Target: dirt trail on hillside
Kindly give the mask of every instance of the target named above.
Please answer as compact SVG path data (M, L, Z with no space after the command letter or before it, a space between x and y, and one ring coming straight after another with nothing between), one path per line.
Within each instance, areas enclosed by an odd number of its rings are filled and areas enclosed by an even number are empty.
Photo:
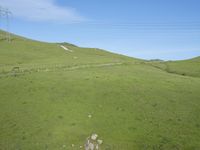
M55 65L44 67L32 68L28 69L26 68L20 69L17 71L12 71L4 73L0 73L0 77L13 76L24 75L29 73L42 72L49 72L66 71L75 70L87 68L92 68L105 67L121 65L124 63L121 62L113 62L115 63L110 63L94 64L89 64L73 66L63 65Z
M73 52L73 51L62 45L60 45L60 47L67 51L72 52Z

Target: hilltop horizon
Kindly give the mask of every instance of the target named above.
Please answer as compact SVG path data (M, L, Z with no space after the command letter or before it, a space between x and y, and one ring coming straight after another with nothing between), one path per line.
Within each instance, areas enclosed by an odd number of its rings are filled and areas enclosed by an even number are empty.
M111 52L122 55L135 58L153 61L153 60L168 61L175 61L188 60L200 57L200 55L198 55L196 56L183 59L169 59L153 58L149 59L141 58L136 57L121 53L120 52L112 51L105 49L104 49L100 47L86 47L79 45L73 44L75 43L70 43L66 41L42 41L38 39L34 39L30 37L27 37L23 35L19 35L16 33L10 32L11 34L23 37L24 38L40 42L51 43L66 43L71 44L75 46L77 46L85 48L94 48L101 49ZM4 29L0 29L0 31L4 32L8 32Z
M196 56L200 56L200 20L200 12L199 8L200 2L199 0L175 0L161 1L157 0L149 1L145 0L139 1L126 0L122 2L113 0L92 1L88 0L82 1L66 0L1 0L0 4L0 8L8 9L11 14L9 22L9 30L20 35L41 41L50 42L61 42L66 41L84 47L97 47L128 56L145 59L180 60L192 58ZM6 29L6 17L1 17L0 29Z

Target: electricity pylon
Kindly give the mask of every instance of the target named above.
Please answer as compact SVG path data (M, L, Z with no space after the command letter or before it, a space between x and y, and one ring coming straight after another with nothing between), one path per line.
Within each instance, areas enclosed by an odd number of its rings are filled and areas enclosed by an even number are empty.
M2 23L3 10L1 6L0 7L0 28ZM0 31L0 41L3 36L1 33Z
M9 43L11 41L11 37L10 33L9 29L10 31L10 18L12 14L8 9L5 10L6 22L7 32L7 36L6 36Z
M10 9L5 9L0 6L0 22L1 24L0 25L3 24L3 19L5 16L6 22L6 29L7 31L5 37L8 42L12 41L11 40L11 36L9 31L10 29L10 18L12 14L9 10ZM3 38L3 35L0 34L0 38L2 36Z

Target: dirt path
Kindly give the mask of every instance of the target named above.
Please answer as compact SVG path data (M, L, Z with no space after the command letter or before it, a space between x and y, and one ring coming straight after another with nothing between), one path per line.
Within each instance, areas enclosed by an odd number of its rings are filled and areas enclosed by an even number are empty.
M60 45L60 47L67 51L72 52L73 52L73 51L62 45Z
M40 72L48 72L65 71L76 70L80 69L89 68L94 68L105 67L121 65L124 63L121 62L117 62L113 63L109 63L93 64L89 64L73 66L63 65L54 65L46 67L42 67L26 69L19 69L19 71L12 71L5 73L0 73L0 77L13 76L23 75L31 73Z

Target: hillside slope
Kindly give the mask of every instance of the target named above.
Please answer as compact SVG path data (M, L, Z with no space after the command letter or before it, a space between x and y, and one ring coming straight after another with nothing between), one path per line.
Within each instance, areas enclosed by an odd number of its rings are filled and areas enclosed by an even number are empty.
M101 147L102 150L126 150L130 149L139 150L143 149L154 150L160 149L164 150L179 149L200 149L200 96L199 92L200 86L200 78L196 78L169 73L140 60L119 55L96 49L82 48L64 43L59 44L55 43L44 43L16 37L10 44L4 40L0 41L0 119L0 149L5 150L21 149L22 150L56 150L65 149L74 150L83 149L87 137L94 133L98 134L99 138L103 140ZM61 45L69 50L60 47Z
M153 66L169 73L172 73L181 75L185 76L200 77L200 57L196 57L196 58L186 60L176 61L169 61L165 62L161 61L155 62L149 62L147 63Z
M12 35L12 42L8 43L5 39L1 40L0 47L0 64L1 68L0 72L2 71L6 72L12 70L13 67L19 67L23 70L31 69L34 67L40 68L45 66L46 68L51 67L57 65L64 65L71 66L85 64L111 63L118 62L134 61L138 61L138 60L115 54L102 50L94 48L84 48L78 47L74 45L65 43L47 43L36 41L30 40L16 35ZM0 34L5 34L2 30Z
M184 75L187 75L196 77L200 77L200 57L198 57L193 59L180 61L168 62L166 63L168 67L169 68L167 68L169 72L172 72Z

